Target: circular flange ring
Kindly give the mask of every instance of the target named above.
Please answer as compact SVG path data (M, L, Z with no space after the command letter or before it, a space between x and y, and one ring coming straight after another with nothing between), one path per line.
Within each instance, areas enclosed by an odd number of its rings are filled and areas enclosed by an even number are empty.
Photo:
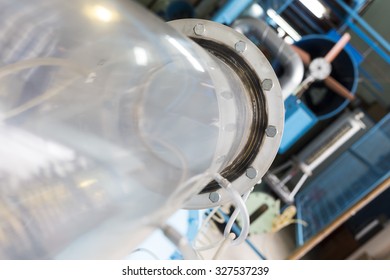
M233 188L242 194L248 191L256 184L260 181L271 165L276 155L280 145L283 130L284 120L284 104L281 89L276 75L272 67L267 59L264 55L250 40L240 33L229 27L211 21L196 19L183 19L169 22L171 26L197 43L201 40L210 41L221 46L223 48L228 48L240 55L247 65L256 75L262 88L259 88L257 92L264 95L267 118L267 122L261 143L260 148L251 163L238 178L231 182ZM212 192L217 192L220 198L218 201L210 201L210 192L203 192L194 196L185 204L185 208L192 209L210 208L230 202L231 198L225 189L220 188Z

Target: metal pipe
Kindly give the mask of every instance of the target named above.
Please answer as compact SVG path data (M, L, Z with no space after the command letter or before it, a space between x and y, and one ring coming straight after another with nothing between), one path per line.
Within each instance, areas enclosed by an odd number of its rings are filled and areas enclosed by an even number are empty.
M224 61L160 20L132 1L119 0L79 1L70 3L59 0L17 0L0 0L0 23L15 22L19 24L0 24L0 86L1 90L0 111L0 259L117 259L125 256L154 229L162 225L169 216L202 190L211 180L208 174L221 173L234 176L234 188L243 193L256 184L269 167L278 149L283 128L283 104L276 76L265 57L246 37L225 26L205 21L189 21L191 36L200 36L204 45L214 46L205 36L214 33L217 42L223 41L222 35L229 34L226 46L217 45L216 50L224 49ZM221 190L221 201L210 201L208 193L199 198L198 208L229 201ZM256 176L247 176L245 171L250 168L256 168ZM273 87L260 89L263 81ZM265 133L268 128L274 128L276 134ZM250 65L249 61L256 61L256 65ZM252 142L246 139L260 139Z
M282 88L283 99L285 100L297 87L301 83L304 73L304 67L300 58L294 50L286 43L262 20L251 18L238 19L233 23L232 27L249 38L255 38L259 40L261 44L265 46L271 53L282 65L284 69L284 74L278 79Z
M235 72L212 57L203 49L133 2L123 1L99 1L98 5L86 0L70 4L59 0L19 1L0 0L1 23L17 21L17 25L0 25L0 84L2 95L0 103L0 218L0 259L72 258L120 258L128 254L147 232L158 226L187 200L191 193L196 194L210 181L198 182L191 179L206 171L217 172L221 163L216 162L219 137L224 133L230 139L239 138L243 128L251 122L245 101L239 101L245 88ZM219 107L221 94L228 90L239 94L229 99L231 106ZM223 148L223 155L235 155L238 151L232 152ZM229 110L229 119L224 122L220 118L228 115L222 110ZM240 141L232 140L231 144L238 150ZM208 63L213 64L213 69L207 68Z

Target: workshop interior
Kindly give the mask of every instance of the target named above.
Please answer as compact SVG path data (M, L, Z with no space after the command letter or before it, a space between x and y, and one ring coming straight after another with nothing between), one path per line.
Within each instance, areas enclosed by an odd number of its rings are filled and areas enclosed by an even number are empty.
M345 259L390 260L390 34L388 15L390 0L163 0L0 0L0 259L29 259L224 260Z

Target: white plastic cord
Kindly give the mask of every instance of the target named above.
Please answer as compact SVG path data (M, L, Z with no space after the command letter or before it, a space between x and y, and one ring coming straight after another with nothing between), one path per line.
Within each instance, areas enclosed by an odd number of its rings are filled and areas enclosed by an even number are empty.
M215 260L219 259L219 258L227 246L231 244L236 237L237 236L233 233L229 233L228 237L225 237L223 241L212 259Z
M33 99L7 112L2 116L0 117L0 121L4 121L20 114L27 110L39 105L48 99L53 97L72 84L80 78L88 76L88 71L76 63L72 61L64 59L59 58L45 57L40 58L36 58L17 62L13 64L7 65L0 68L0 79L8 75L16 73L20 71L32 68L43 66L57 66L67 68L80 75L68 80L57 86L50 89L44 93Z
M240 208L236 207L229 220L225 228L224 232L224 236L228 236L232 228L233 224L237 218L240 212ZM252 190L251 190L244 194L242 199L244 202L245 203L249 196ZM246 210L246 206L245 204L245 208ZM248 218L249 220L249 215Z
M72 70L78 73L82 76L88 76L88 71L75 62L68 60L59 58L49 57L42 57L40 58L35 58L27 60L20 61L10 65L6 65L0 68L0 79L5 76L27 69L42 66L58 66L67 68Z
M215 220L216 222L221 224L225 223L225 220L223 216L218 212L216 212L213 218L214 222Z
M249 233L250 222L249 219L249 214L244 201L238 192L231 187L231 183L226 179L219 174L214 174L214 178L218 184L226 190L232 198L234 202L236 210L234 211L227 224L225 228L224 233L225 238L228 238L232 227L239 214L241 214L242 222L243 223L240 235L236 239L232 241L232 245L238 245L245 241ZM250 191L243 195L247 198L249 195Z
M61 84L57 86L50 89L44 93L33 99L5 113L4 115L0 116L0 122L1 122L5 121L22 113L32 108L41 104L45 101L55 96L78 80L81 77L74 77L74 78L67 80Z
M245 241L248 235L249 231L250 222L249 221L249 214L246 207L245 202L253 189L245 193L242 198L239 193L231 187L231 183L227 179L223 178L220 174L214 174L212 177L210 173L203 173L193 177L184 184L187 185L201 178L205 178L209 177L213 178L218 182L220 186L227 190L227 191L232 198L234 202L236 208L229 220L225 228L224 233L224 238L215 242L208 244L204 246L198 246L197 242L199 241L199 235L204 232L204 230L209 223L211 219L215 216L220 207L215 207L209 214L202 223L197 234L196 235L192 244L194 249L198 252L212 249L216 247L220 246L217 252L216 257L221 253L219 253L226 244L238 245ZM241 232L239 236L234 240L235 234L230 232L234 222L237 218L241 212L243 224Z
M221 207L215 207L209 214L203 222L196 235L193 242L193 246L196 251L203 251L212 249L218 246L223 240L223 239L204 246L197 246L197 242L199 238L199 234L203 232L206 226L209 222L211 219L219 209Z

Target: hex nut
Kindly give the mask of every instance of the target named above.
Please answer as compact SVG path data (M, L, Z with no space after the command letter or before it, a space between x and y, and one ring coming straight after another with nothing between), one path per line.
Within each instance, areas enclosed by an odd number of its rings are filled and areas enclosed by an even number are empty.
M268 137L274 137L277 135L277 131L278 132L276 127L271 125L270 125L266 128L265 132Z
M240 53L246 52L245 51L247 47L246 43L243 41L238 41L235 45L235 50Z
M256 177L258 173L258 171L253 167L249 167L246 171L246 175L249 179L253 179L256 178Z
M219 193L217 192L213 192L209 194L209 198L211 202L215 203L220 201L221 197Z
M268 91L270 91L272 89L273 85L273 81L270 79L265 79L263 80L261 85L263 90Z
M204 24L199 23L195 25L193 29L193 30L195 34L200 36L204 34L205 32L205 28Z

